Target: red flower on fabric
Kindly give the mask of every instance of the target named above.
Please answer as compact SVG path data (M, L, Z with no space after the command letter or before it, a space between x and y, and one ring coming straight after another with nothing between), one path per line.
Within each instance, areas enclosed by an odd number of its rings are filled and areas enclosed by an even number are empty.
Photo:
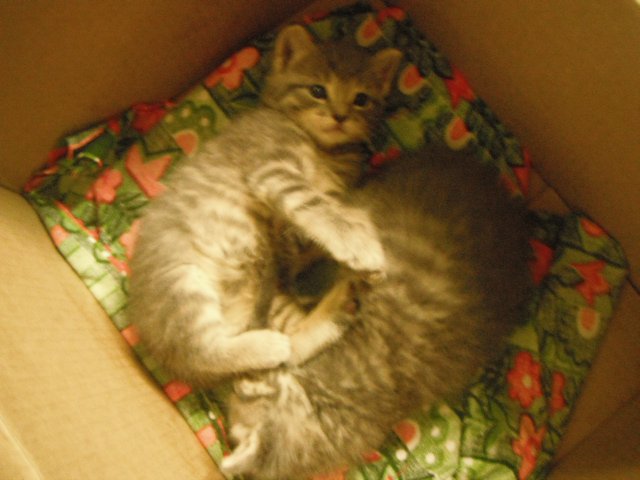
M134 116L132 123L134 129L143 135L147 133L162 120L167 113L168 109L173 106L173 102L159 102L161 103L141 104L133 105L132 109Z
M390 161L397 159L401 155L401 151L398 147L392 146L383 152L378 152L373 155L370 159L370 164L374 167L378 167Z
M374 463L379 461L383 458L381 453L375 450L370 452L366 454L362 455L362 459L367 463Z
M596 296L607 294L611 291L611 287L603 276L602 273L606 265L605 261L599 260L591 262L579 264L572 264L572 266L580 275L585 280L576 287L577 291L585 298L589 305L593 305Z
M530 185L530 181L531 173L532 163L529 151L527 149L523 149L523 166L513 167L513 171L518 181L520 188L525 196L528 195Z
M177 380L173 380L162 386L165 393L174 404L179 401L188 395L192 393L192 388L187 384L183 382Z
M514 367L507 375L507 379L509 384L509 397L514 400L517 400L523 408L529 408L537 398L542 397L541 374L541 364L535 361L531 353L525 351L521 351L516 355Z
M463 75L457 68L453 67L452 70L452 79L445 79L444 82L448 90L453 108L457 107L461 99L469 101L475 100L476 96L465 77Z
M533 250L534 255L534 259L530 261L529 266L532 274L533 280L536 285L540 284L548 273L551 267L553 260L554 252L552 248L537 239L531 239L530 244Z
M535 469L538 457L541 451L543 438L546 433L546 427L542 427L537 430L533 419L528 415L523 415L520 420L519 435L518 439L513 440L512 444L512 448L515 454L522 458L518 474L519 480L526 480Z
M606 231L600 226L594 222L585 218L581 218L580 222L582 229L589 235L593 237L600 237L606 235Z
M402 9L398 7L388 7L379 10L376 16L368 15L362 24L360 25L355 34L357 42L362 46L369 46L373 44L381 38L383 34L381 27L386 20L391 19L396 21L400 21L406 18L406 12Z
M560 372L554 372L552 376L552 388L550 406L550 410L552 415L562 410L567 406L567 402L564 396L563 390L566 384L566 377Z
M406 12L402 8L398 7L387 7L379 10L377 16L378 22L382 23L390 18L396 21L403 21L406 17Z
M219 67L205 79L205 85L211 88L221 83L229 90L234 90L240 87L244 78L244 71L256 65L260 58L260 52L254 47L246 47L230 57Z
M330 12L328 11L320 11L316 12L310 13L303 15L303 22L306 24L310 24L320 20L322 20L328 16L329 16Z
M467 145L474 135L469 129L463 119L456 115L453 118L445 128L444 137L446 143L452 150L460 150L467 146Z
M60 159L66 155L69 151L67 146L63 146L54 149L48 153L44 168L38 172L31 178L26 183L23 187L23 192L28 193L36 189L44 182L45 178L54 174L59 170L57 163Z
M426 83L425 76L424 78L415 64L408 64L405 68L401 70L398 76L398 87L401 92L406 95L412 95L419 91Z
M115 199L117 194L117 190L123 182L123 176L120 171L108 168L103 171L103 173L96 180L87 192L85 196L86 199L102 203L111 204Z

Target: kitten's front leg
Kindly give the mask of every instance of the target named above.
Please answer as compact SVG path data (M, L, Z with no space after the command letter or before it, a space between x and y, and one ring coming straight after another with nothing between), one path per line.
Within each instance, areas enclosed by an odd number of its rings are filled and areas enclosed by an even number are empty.
M256 169L248 179L249 186L256 197L262 202L266 204L280 216L298 228L304 235L324 248L331 256L351 269L369 275L372 281L384 276L385 266L385 255L379 239L377 230L365 211L344 205L335 198L319 190L308 180L300 169L286 162L281 162Z

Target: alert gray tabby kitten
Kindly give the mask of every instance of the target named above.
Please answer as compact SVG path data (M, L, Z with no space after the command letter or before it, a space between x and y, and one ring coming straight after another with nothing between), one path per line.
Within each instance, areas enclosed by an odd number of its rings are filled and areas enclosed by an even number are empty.
M225 376L249 370L271 368L289 360L295 349L288 334L264 328L271 299L278 284L277 236L282 225L294 230L299 240L314 243L343 265L360 272L382 272L385 268L385 257L367 213L343 204L339 197L359 180L364 159L364 144L368 143L383 110L383 105L402 54L391 48L374 54L337 44L316 45L302 26L285 27L276 39L271 69L265 84L261 107L236 119L206 146L205 152L183 161L170 176L167 191L147 207L132 264L128 318L137 328L146 347L173 375L198 387L210 387ZM311 355L340 335L343 329L338 325L304 344Z
M415 410L428 407L437 400L459 396L478 370L500 354L506 335L520 319L520 309L531 284L528 266L530 230L522 203L510 198L499 183L494 169L444 150L429 150L401 160L352 195L352 206L368 210L379 232L387 261L386 280L356 291L358 307L352 315L347 311L336 311L334 305L349 302L352 292L332 290L309 316L290 299L280 295L274 305L271 322L292 335L303 324L313 321L318 329L323 322L351 322L350 328L333 344L306 362L236 379L229 406L232 437L237 447L222 462L223 471L263 480L304 480L316 474L359 463L364 455L379 447L394 424Z

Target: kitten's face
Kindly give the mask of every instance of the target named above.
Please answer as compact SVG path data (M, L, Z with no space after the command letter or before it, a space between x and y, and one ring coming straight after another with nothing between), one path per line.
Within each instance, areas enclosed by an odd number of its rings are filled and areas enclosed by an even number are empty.
M267 80L263 98L264 103L285 113L311 136L321 148L329 149L343 145L357 143L367 143L383 111L384 100L389 90L402 53L393 49L387 49L372 55L363 50L340 44L315 45L305 30L297 25L283 29L276 41L272 70Z

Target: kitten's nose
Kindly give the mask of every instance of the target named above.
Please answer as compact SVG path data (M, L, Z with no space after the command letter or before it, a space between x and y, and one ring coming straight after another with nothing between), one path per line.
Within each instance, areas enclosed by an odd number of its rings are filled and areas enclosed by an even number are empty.
M347 115L341 114L333 114L333 116L334 120L338 123L342 123L343 122L347 119Z

